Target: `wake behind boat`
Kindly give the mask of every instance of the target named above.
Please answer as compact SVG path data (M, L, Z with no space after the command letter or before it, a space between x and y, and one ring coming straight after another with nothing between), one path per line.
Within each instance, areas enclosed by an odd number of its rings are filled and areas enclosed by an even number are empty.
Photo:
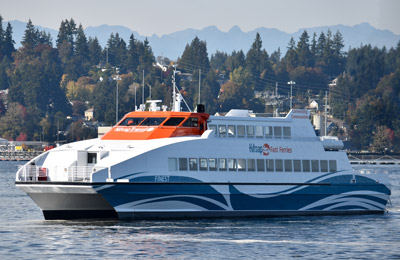
M354 172L344 151L342 142L333 137L317 137L309 119L310 115L307 110L293 109L284 117L259 118L248 110L232 110L224 116L211 116L203 112L205 108L200 105L196 113L180 111L180 94L174 93L174 105L171 111L160 111L156 101L150 101L150 111L136 111L128 113L123 119L101 138L66 144L46 152L32 160L19 169L16 175L16 186L27 193L42 210L46 219L118 218L125 219L216 217L230 217L353 214L383 213L390 196L389 180L385 174L361 174Z

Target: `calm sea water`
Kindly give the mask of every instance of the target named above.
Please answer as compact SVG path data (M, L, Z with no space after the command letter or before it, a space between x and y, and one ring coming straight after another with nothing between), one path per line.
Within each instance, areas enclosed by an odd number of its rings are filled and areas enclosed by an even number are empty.
M0 255L0 259L145 259L290 259L294 258L309 259L400 259L400 166L369 166L369 168L378 169L390 175L392 186L392 205L387 213L383 215L352 216L300 217L253 219L181 220L169 221L134 221L130 222L114 221L44 221L42 213L29 197L17 189L14 184L15 173L20 162L0 162Z

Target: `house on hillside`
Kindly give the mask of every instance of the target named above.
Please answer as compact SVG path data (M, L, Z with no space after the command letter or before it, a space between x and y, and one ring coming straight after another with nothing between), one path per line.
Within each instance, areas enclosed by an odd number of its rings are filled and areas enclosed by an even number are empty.
M88 121L92 120L94 116L94 108L91 108L89 109L84 112L85 114L85 120Z

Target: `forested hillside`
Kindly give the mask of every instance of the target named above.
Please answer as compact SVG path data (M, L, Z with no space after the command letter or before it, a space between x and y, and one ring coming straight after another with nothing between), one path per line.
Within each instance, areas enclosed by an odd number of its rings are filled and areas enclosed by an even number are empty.
M380 151L391 150L399 152L400 128L399 106L400 102L400 43L394 48L389 49L363 45L344 51L342 33L329 31L311 35L304 31L300 38L289 40L285 55L278 49L272 53L265 51L261 37L258 33L248 50L237 50L230 53L218 52L208 55L206 42L196 37L189 43L177 61L171 61L165 57L154 57L150 41L140 41L131 36L127 43L117 33L111 34L104 49L96 38L86 37L82 25L77 25L73 19L61 21L55 47L50 36L37 28L29 20L20 48L15 50L11 24L3 29L0 17L0 137L12 140L43 140L52 141L64 134L69 141L89 138L96 135L92 127L97 121L110 125L115 124L117 83L119 100L118 113L119 118L141 103L143 99L162 99L165 105L171 106L171 77L174 64L181 73L177 78L177 83L189 106L193 109L198 101L199 78L201 89L200 97L208 113L225 112L232 108L244 108L259 112L271 112L271 108L265 105L265 99L254 93L273 93L278 85L278 95L287 96L290 89L288 81L297 82L293 85L294 107L306 107L310 99L322 100L325 92L329 93L330 111L335 118L345 120L349 126L348 134L356 148ZM94 119L90 122L81 119L88 108L94 108ZM337 84L327 87L334 79ZM284 105L281 109L288 111L288 107ZM164 71L156 62L165 66Z

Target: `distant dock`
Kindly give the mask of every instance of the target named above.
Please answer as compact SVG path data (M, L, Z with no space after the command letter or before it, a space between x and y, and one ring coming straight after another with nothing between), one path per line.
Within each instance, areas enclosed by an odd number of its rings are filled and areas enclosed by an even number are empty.
M44 152L42 151L0 151L0 161L28 161Z
M9 141L4 139L0 139L0 161L28 161L39 155L49 148L48 144L47 142L33 141Z
M348 157L350 161L351 164L355 164L355 165L359 164L378 165L400 165L400 155L390 155L378 154L358 153L348 153Z

